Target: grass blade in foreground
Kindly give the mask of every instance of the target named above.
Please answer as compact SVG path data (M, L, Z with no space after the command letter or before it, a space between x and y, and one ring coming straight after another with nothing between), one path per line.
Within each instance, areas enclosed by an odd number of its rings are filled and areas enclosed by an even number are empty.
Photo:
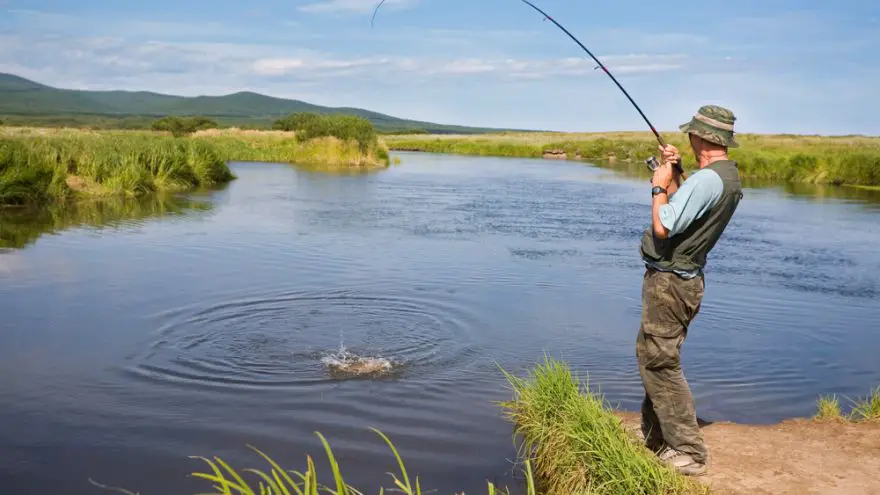
M532 462L539 491L543 493L628 495L639 494L662 494L669 495L709 493L704 486L667 468L626 430L621 421L605 403L603 399L588 391L580 394L579 383L564 364L548 359L543 364L536 367L525 380L506 374L514 390L514 400L502 404L522 441L520 455Z
M331 467L332 482L326 484L319 483L317 470L311 456L307 456L307 468L305 472L285 471L269 456L252 446L250 447L269 463L271 469L268 473L252 468L243 469L243 472L255 475L253 484L249 483L224 461L216 457L212 460L197 455L191 458L202 460L211 468L211 472L195 472L190 476L215 483L212 487L218 491L210 495L255 495L259 494L284 495L292 494L303 495L316 495L323 493L338 495L361 495L366 494L345 483L340 469L328 441L320 433L316 432L323 446ZM397 449L388 437L377 429L372 428L385 442L391 450L400 470L400 476L389 472L396 488L388 489L381 487L371 493L402 493L406 495L420 495L424 493L439 493L434 490L425 492L421 489L418 476L415 477L415 487L411 484L409 475ZM527 495L537 495L532 478L531 465L526 461ZM498 490L492 483L487 483L488 494L508 494L510 492ZM231 476L232 480L226 478L226 472ZM295 483L294 478L302 481Z
M854 402L854 406L850 416L852 420L873 421L880 421L880 385L874 390L872 391L864 398Z

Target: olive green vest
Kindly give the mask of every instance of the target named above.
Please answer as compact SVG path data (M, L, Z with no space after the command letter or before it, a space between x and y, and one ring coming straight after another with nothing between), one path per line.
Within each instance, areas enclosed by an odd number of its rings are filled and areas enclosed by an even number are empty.
M642 257L661 269L670 270L692 271L701 270L705 267L708 254L722 234L733 215L742 197L742 189L736 162L728 160L721 160L704 167L714 171L721 177L723 184L723 192L716 205L695 221L683 232L667 239L656 239L653 234L653 227L648 227L642 239L640 250Z

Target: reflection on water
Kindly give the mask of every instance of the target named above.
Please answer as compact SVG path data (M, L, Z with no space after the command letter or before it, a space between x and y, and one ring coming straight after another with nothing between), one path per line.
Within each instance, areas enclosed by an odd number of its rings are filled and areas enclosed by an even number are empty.
M789 195L815 201L835 200L856 202L870 208L880 208L880 189L871 189L852 186L842 186L822 184L815 184L792 182L783 182L753 179L743 180L743 185L748 188L759 189L776 189Z
M0 208L0 249L22 249L32 244L43 235L56 233L71 228L85 227L103 229L169 215L180 215L195 211L207 211L211 209L211 202L168 194L155 194L137 198L115 197L77 201L64 204L53 204L37 208Z

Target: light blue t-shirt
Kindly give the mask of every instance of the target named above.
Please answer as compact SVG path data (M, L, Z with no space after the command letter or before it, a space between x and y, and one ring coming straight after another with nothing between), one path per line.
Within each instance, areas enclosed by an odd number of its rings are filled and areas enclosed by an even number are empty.
M660 206L659 217L662 225L669 230L669 237L681 234L696 220L700 218L719 202L723 192L723 182L721 178L713 169L701 169L689 177L669 199L668 204ZM693 271L685 271L675 270L675 272L684 278L692 278L700 275L700 269ZM655 265L649 260L645 260L646 264L652 268L663 271L667 270Z

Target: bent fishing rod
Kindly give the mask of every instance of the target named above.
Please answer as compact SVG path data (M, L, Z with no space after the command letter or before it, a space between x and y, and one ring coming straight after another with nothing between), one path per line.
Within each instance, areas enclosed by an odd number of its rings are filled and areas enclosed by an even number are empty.
M652 123L633 99L611 72L585 45L563 26L543 10L528 0L519 0L527 5L541 14L547 20L549 20L571 38L584 51L593 59L604 72L612 80L638 112L645 121L656 138L661 147L665 147L665 143L663 139ZM646 160L646 164L651 171L655 170L660 166L657 160L653 155ZM375 8L373 14L371 22L371 27L375 22L376 15L386 0L381 0ZM675 163L675 167L684 180L687 177L681 166L681 161Z

